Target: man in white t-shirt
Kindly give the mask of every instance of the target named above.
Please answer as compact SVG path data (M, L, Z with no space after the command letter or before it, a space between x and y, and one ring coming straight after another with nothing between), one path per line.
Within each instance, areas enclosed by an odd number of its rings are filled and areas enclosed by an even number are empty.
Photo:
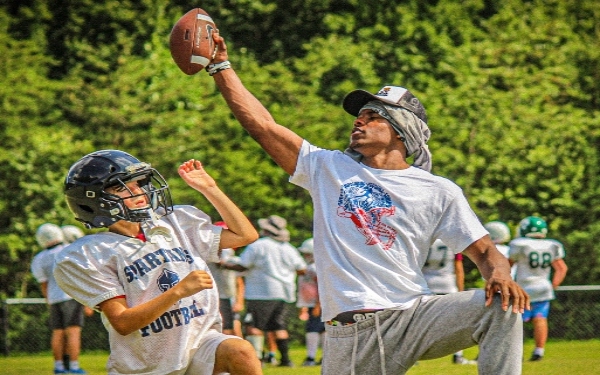
M356 118L348 129L350 144L346 152L321 149L276 122L266 108L245 88L228 61L227 47L217 31L213 37L219 49L207 69L237 120L263 148L292 177L289 181L310 191L314 208L314 239L322 319L327 322L322 367L322 374L404 374L417 361L445 356L465 348L480 344L479 371L483 374L521 374L522 348L522 323L520 314L529 304L529 297L511 277L508 260L497 250L458 186L447 179L431 174L431 157L427 145L430 134L423 105L403 87L386 86L375 95L359 89L345 96L343 108ZM421 271L429 247L436 238L472 259L486 280L485 290L468 291L438 296L430 291ZM414 156L414 167L407 162L408 156Z
M271 215L267 218L258 219L261 238L247 246L240 255L238 264L226 264L222 266L245 273L245 292L246 312L251 315L252 324L247 329L246 339L252 343L258 355L262 352L265 332L274 332L276 345L281 357L278 365L292 368L293 364L289 356L289 337L288 326L296 296L296 277L305 273L307 265L296 248L289 243L290 235L287 229L287 220L277 215Z

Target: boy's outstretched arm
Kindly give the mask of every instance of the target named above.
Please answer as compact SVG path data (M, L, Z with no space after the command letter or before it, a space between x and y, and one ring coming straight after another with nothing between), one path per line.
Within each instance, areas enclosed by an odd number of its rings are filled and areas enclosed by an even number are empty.
M234 115L241 124L271 157L281 167L290 175L294 173L299 152L303 139L295 133L287 128L277 124L269 112L252 93L247 90L233 69L227 69L212 75L221 93ZM214 37L215 42L218 46L218 51L214 59L213 64L229 60L225 40L215 32Z
M219 187L214 180L204 169L200 161L192 159L181 164L178 169L178 173L187 184L204 195L215 208L223 220L227 225L228 229L223 229L220 242L220 248L234 248L244 246L258 239L258 233L251 223L243 213Z

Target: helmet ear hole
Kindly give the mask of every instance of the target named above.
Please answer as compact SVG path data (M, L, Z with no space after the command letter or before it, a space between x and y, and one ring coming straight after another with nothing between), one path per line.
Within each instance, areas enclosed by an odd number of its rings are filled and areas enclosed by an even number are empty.
M94 213L93 209L90 207L86 205L78 205L78 206L80 209L89 213Z

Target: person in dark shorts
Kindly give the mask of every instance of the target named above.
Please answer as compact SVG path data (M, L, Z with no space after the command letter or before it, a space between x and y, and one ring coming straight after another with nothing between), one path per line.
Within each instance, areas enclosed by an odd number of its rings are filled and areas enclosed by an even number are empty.
M36 233L36 239L39 245L44 249L34 257L31 266L31 270L36 280L40 283L43 295L46 299L50 307L50 329L52 330L51 343L54 359L54 374L65 374L69 373L80 374L87 374L84 370L79 367L79 358L81 343L81 331L84 321L84 306L73 299L58 286L53 275L55 255L66 246L64 231L57 225L50 223L45 223L39 227ZM93 313L90 308L89 314Z
M258 355L262 357L262 350L264 343L264 331L274 331L278 351L281 355L279 366L289 367L294 366L289 357L288 340L289 342L288 324L296 299L296 276L305 273L306 263L300 255L297 249L289 243L289 232L286 228L287 222L283 217L273 215L258 220L261 238L246 247L240 255L240 261L236 264L227 264L223 266L240 271L245 271L245 295L247 318L252 321L252 326L247 327L246 339L252 343Z

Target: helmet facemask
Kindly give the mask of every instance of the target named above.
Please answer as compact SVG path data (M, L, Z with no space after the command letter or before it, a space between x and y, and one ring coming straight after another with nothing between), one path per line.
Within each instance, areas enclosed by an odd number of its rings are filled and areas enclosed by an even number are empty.
M126 172L118 172L108 178L103 187L101 200L110 207L110 216L132 222L143 222L157 219L158 217L170 214L173 210L172 200L167 182L162 175L148 164L142 162L130 165L126 168ZM147 206L139 208L128 208L124 200L133 199L140 196L144 196L148 202ZM129 192L130 196L126 197L122 197L108 191L108 189L113 189L119 187ZM138 181L139 188L144 192L136 194L126 185L133 181Z

